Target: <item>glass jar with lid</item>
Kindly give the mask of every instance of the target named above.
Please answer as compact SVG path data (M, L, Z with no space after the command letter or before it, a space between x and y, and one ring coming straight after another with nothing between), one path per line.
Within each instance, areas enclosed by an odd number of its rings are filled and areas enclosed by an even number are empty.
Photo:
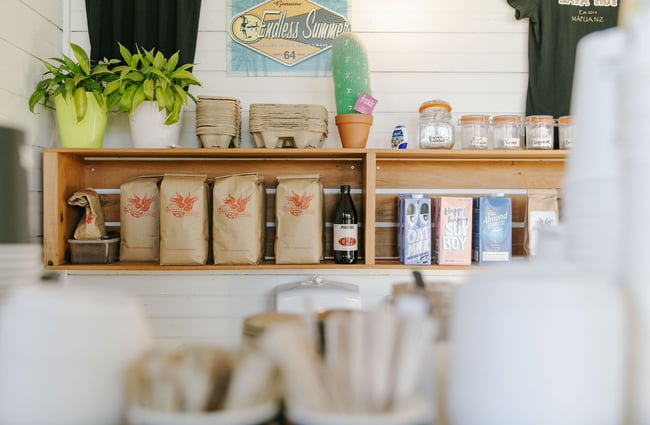
M488 149L489 117L488 115L463 115L459 120L459 124L461 132L462 149Z
M575 135L575 126L574 121L572 116L563 116L557 119L558 126L559 146L560 149L571 149Z
M422 103L419 109L420 116L419 120L420 138L420 148L426 148L451 149L454 145L454 134L455 128L451 123L451 107L448 102L441 100L430 100Z
M553 149L554 143L554 120L552 116L548 115L532 115L526 117L526 149Z
M491 136L489 144L491 149L521 149L523 146L522 140L523 141L524 130L521 116L516 115L501 115L497 116L494 116L491 121Z

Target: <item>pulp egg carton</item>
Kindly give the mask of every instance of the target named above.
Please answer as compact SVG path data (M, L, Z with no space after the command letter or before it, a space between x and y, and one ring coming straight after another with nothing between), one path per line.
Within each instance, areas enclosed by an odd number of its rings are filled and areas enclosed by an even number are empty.
M249 116L249 130L258 148L320 148L328 136L328 113L325 107L318 105L290 104L251 104Z
M196 134L204 148L221 148L240 147L241 123L241 108L239 99L229 97L207 96L199 96L197 101L196 120Z

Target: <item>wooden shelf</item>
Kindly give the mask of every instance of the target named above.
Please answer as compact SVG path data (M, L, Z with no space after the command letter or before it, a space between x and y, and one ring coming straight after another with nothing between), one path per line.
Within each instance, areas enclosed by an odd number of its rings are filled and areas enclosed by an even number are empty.
M532 188L560 188L567 151L499 150L482 151L462 150L317 149L45 149L44 155L44 266L53 270L255 270L358 268L411 268L397 263L396 232L396 197L401 192L423 192L431 195L468 196L501 192L513 199L513 254L522 254L523 230L521 226L525 212L526 190ZM249 266L206 265L202 266L161 266L151 263L120 263L89 265L69 264L66 246L81 216L81 209L67 205L67 199L78 189L91 187L99 191L106 222L119 224L119 186L128 179L144 175L161 175L165 173L201 173L210 177L247 172L257 172L265 177L264 186L268 189L266 219L271 224L274 220L274 195L272 190L276 184L276 176L282 174L320 173L325 191L326 220L330 217L338 197L338 189L341 184L351 185L362 225L362 261L358 265L345 266L326 261L320 264L276 265L272 262ZM274 225L267 226L266 257L273 258ZM326 254L331 244L331 236L326 232ZM114 225L108 230L119 230L119 225ZM447 270L449 266L430 266Z

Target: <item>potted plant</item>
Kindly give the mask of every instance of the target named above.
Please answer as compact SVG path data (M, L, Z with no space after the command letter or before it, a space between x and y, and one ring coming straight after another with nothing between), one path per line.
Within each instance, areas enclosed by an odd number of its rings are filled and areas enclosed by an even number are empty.
M112 69L119 77L107 85L106 92L109 97L115 95L119 100L117 104L118 111L129 113L132 142L135 147L168 147L177 144L180 134L182 108L188 103L188 98L196 102L195 97L187 91L190 85L201 85L189 69L193 64L178 64L179 51L167 58L157 49L146 50L138 46L133 53L120 43L119 48L124 63Z
M373 115L360 113L354 108L361 94L371 95L369 70L367 54L363 45L356 35L349 33L343 33L333 40L332 49L332 73L334 81L335 95L337 113L335 120L341 139L342 147L347 148L365 148L370 128L373 122Z
M42 80L38 82L36 87L29 100L30 111L34 112L36 105L40 103L46 105L53 99L62 147L75 148L98 148L102 147L109 111L115 105L116 97L109 98L105 92L105 85L118 77L108 68L118 61L113 59L101 61L95 65L91 64L87 53L78 45L70 43L75 60L65 55L58 58L50 58L51 62L43 61L46 71Z

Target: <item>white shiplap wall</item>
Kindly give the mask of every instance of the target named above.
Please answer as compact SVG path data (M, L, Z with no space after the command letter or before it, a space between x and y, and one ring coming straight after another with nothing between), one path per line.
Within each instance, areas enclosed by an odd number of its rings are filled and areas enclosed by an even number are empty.
M387 147L394 125L405 124L414 137L418 124L418 107L425 99L443 98L452 104L454 120L464 114L478 113L491 114L523 113L527 73L526 54L527 22L515 22L513 9L503 0L410 0L399 2L383 0L350 0L350 19L353 29L360 35L367 47L371 71L373 95L379 99L368 147ZM333 84L330 77L299 77L295 76L245 77L227 75L227 0L203 0L198 36L195 72L203 87L191 89L194 94L232 96L241 99L243 111L243 147L252 147L248 126L248 106L252 103L304 103L325 105L330 112L330 132L324 147L341 147L334 123L334 103ZM71 0L71 40L88 47L87 26L83 0ZM115 147L130 146L128 123L125 113L111 117L105 146ZM182 145L199 146L194 131L194 112L190 109L184 116Z
M418 121L417 107L426 99L441 98L451 103L455 120L462 114L478 113L489 114L523 113L525 96L527 23L514 21L514 12L504 0L408 0L399 2L383 0L351 0L350 19L354 29L365 41L369 54L373 94L379 99L368 147L387 147L393 126L404 123L415 135ZM306 270L267 274L254 272L236 273L130 273L113 275L72 273L65 278L70 285L95 285L116 287L138 295L149 317L159 342L170 346L191 341L208 341L231 345L239 343L242 317L268 309L275 285L309 279L312 273ZM226 50L227 0L203 0L195 72L204 85L193 94L232 96L241 99L243 110L243 146L252 147L247 127L248 107L251 103L305 103L325 105L330 112L330 132L325 147L336 148L341 145L333 122L334 110L333 84L330 77L297 77L293 76L255 77L235 77L227 75ZM370 270L353 272L342 269L321 273L327 280L359 283L364 306L384 302L392 284L411 279L407 271ZM70 16L70 26L64 29L64 37L88 47L87 27L83 0L70 0L62 14ZM108 147L126 147L130 145L127 114L112 114L104 144ZM198 146L194 131L194 112L190 110L185 114L182 145L190 147ZM464 277L462 272L439 272L428 277L459 283Z
M42 147L54 146L55 138L52 112L40 110L39 114L32 114L28 108L28 99L43 71L39 58L46 58L59 55L61 51L63 19L63 9L62 0L3 0L0 5L0 125L19 129L25 131L26 141L33 150L33 162L30 166L30 203L32 233L37 240L42 234L42 188L40 168L40 162ZM10 208L4 204L0 201L0 208Z

